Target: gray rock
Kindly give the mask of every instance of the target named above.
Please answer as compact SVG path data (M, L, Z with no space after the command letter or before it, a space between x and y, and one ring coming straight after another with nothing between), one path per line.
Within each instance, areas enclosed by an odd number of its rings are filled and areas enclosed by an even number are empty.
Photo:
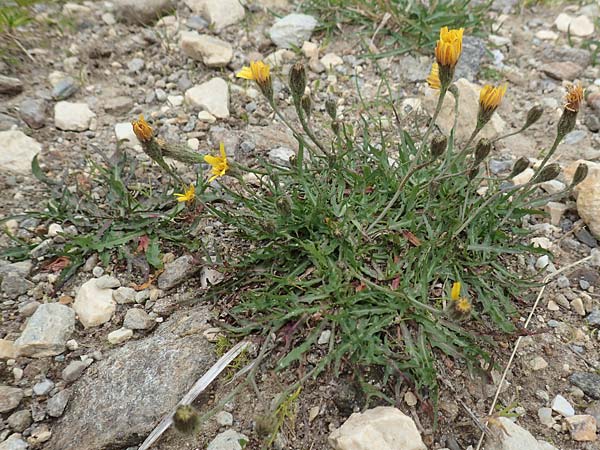
M95 283L97 288L100 289L111 289L120 287L121 285L120 281L115 277L107 275L104 275L96 279Z
M561 395L556 395L551 404L552 410L560 414L564 417L572 417L575 413L573 406Z
M127 63L128 70L131 72L140 72L145 66L145 61L142 59L138 58L134 58Z
M24 261L4 265L0 265L0 277L5 274L12 272L17 273L24 277L28 276L33 266L32 262L29 259ZM23 221L20 228L25 228L25 221Z
M23 83L17 78L0 75L0 94L5 95L14 95L18 94L23 91Z
M2 150L0 153L0 170L5 171L12 171L23 174L31 174L31 161L36 154L40 152L42 147L40 143L28 136L19 130L0 131L0 141L2 144Z
M70 389L64 389L49 399L46 406L48 415L51 417L59 417L63 414L70 397L71 393Z
M530 432L513 422L508 418L500 416L499 420L503 429L506 432L501 432L496 435L491 435L486 440L484 447L487 450L521 450L525 449L532 450L557 450L543 441L538 441Z
M119 114L127 112L133 107L133 99L129 97L125 96L118 96L114 97L110 97L104 101L104 110L109 113L115 114Z
M216 436L214 440L209 443L207 450L242 450L246 447L240 441L247 443L250 440L246 436L232 429L230 429Z
M112 292L113 299L119 304L135 303L136 292L133 288L125 287L120 287Z
M56 100L64 100L70 97L78 91L80 86L72 77L66 77L57 82L52 91L52 97Z
M164 270L158 278L158 287L163 290L167 290L176 286L192 275L200 269L200 265L196 262L192 256L188 255L184 255L165 265Z
M33 387L33 391L35 395L39 396L43 396L49 394L52 389L53 389L55 384L49 379L45 379L40 382L36 383Z
M69 407L63 416L54 425L52 438L45 448L49 450L81 450L81 442L73 439L73 429L86 439L85 450L100 450L106 448L125 447L138 444L175 405L201 375L211 367L215 359L211 346L202 335L202 330L208 328L209 312L198 308L193 311L182 311L166 322L151 336L144 339L130 342L107 353L104 359L91 367L82 378L73 385Z
M14 409L18 406L22 399L24 394L22 389L8 386L0 386L0 413L4 413L10 411Z
M209 24L205 19L200 16L196 15L191 15L186 22L186 26L191 29L198 31L203 30L207 28ZM181 89L184 90L186 89Z
M224 67L233 59L233 47L227 42L207 34L200 34L193 31L191 32L181 32L180 46L184 54L193 59L202 61L208 67Z
M294 46L301 47L304 41L310 40L311 35L318 23L316 19L312 16L303 14L290 14L277 20L271 28L269 32L270 37L277 47L284 48L291 48Z
M567 46L558 47L553 45L549 45L542 51L542 58L547 62L565 62L565 61L574 63L584 68L588 67L591 61L591 52L585 49Z
M218 32L229 26L238 22L244 18L245 14L245 10L239 0L185 0L186 5L195 13L199 14L208 20L214 29Z
M124 22L138 24L148 24L154 22L163 15L175 8L175 0L146 0L142 1L136 0L114 0L115 12L116 19Z
M61 375L64 380L69 383L74 381L78 379L82 375L86 368L90 365L87 361L92 361L88 360L84 361L78 360L73 360L64 368Z
M47 105L46 101L42 99L33 99L29 98L22 101L19 106L19 114L21 118L30 128L35 129L41 128L45 125Z
M490 171L494 174L498 174L511 171L514 162L511 160L502 160L490 159L489 162Z
M593 132L597 132L600 131L600 116L591 114L587 114L584 119L584 122L586 126L589 130Z
M25 294L28 290L33 288L34 284L28 280L24 278L19 274L15 272L9 272L1 277L0 292L7 296L7 297L11 299L15 299L19 296Z
M479 72L480 66L486 55L486 50L485 41L480 38L472 36L465 36L463 39L462 52L458 63L456 67L455 79L465 78L474 82Z
M589 373L577 372L572 374L569 378L570 382L581 389L584 393L593 398L600 401L600 375L593 373Z
M19 354L23 356L28 356L36 358L58 355L64 351L66 342L69 338L74 330L75 318L75 314L73 310L67 306L55 303L49 303L40 305L28 321L24 330L21 335L15 342L15 346Z
M230 413L226 411L221 411L215 415L215 419L217 423L221 426L232 426L233 424L233 415Z
M295 155L294 151L286 147L278 147L269 151L268 155L270 160L273 164L286 167L290 167L290 158Z
M32 422L32 418L30 410L21 410L16 412L15 412L8 417L7 422L10 427L15 431L22 432L30 426Z
M600 326L600 310L598 309L594 309L586 318L586 320L590 325L595 326Z
M563 141L565 144L569 145L573 145L578 143L582 141L586 137L587 133L583 130L574 130L566 135Z
M563 62L554 62L546 64L541 67L541 71L550 77L559 81L564 80L574 80L580 76L584 69L577 64L569 61Z
M27 443L21 439L19 435L15 434L10 436L10 437L0 444L0 450L25 450L29 447Z
M128 310L125 316L123 323L123 327L133 330L145 330L153 327L156 322L141 308L133 308Z

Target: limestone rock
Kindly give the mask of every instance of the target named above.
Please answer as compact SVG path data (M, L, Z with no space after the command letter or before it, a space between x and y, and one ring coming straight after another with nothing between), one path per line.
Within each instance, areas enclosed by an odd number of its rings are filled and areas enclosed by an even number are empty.
M465 79L459 79L455 83L459 91L459 117L456 131L456 140L464 142L469 138L476 125L479 105L479 87ZM449 92L445 97L441 111L437 119L437 124L444 135L449 135L454 122L454 96ZM496 112L478 135L479 138L486 138L491 139L497 136L506 128L506 123ZM429 114L433 114L438 100L439 91L429 89L423 101L423 105Z
M114 345L120 344L130 339L133 335L132 329L122 328L111 332L107 335L108 342Z
M499 420L501 425L504 430L496 428L497 432L493 437L488 437L484 447L487 450L521 450L525 449L530 450L557 450L546 442L539 441L528 431L505 417L500 417Z
M47 403L47 412L49 416L54 417L59 417L63 414L70 397L71 393L70 389L64 389L49 399Z
M426 450L416 426L412 419L394 407L377 407L361 413L353 413L342 426L331 433L328 439L329 444L336 450Z
M318 23L316 19L312 16L304 14L299 14L293 13L277 20L271 28L269 32L270 37L277 47L284 48L301 47L304 41L308 41Z
M17 78L0 75L0 95L14 95L18 94L23 91L23 84L20 79Z
M232 45L227 42L212 36L191 31L192 32L181 32L180 46L183 52L189 57L196 60L201 60L208 67L223 67L230 63L234 55Z
M171 10L175 7L175 0L114 0L113 3L115 7L115 14L117 19L128 23L139 24L148 24L153 22L163 15Z
M543 65L541 69L546 75L557 80L574 80L580 76L584 69L579 65L575 63L568 61L562 62L554 62Z
M95 363L72 385L69 406L62 417L53 425L52 439L45 445L44 450L82 450L81 441L73 438L73 430L85 438L85 450L99 450L107 448L124 448L138 445L168 412L172 409L198 378L211 367L215 359L211 346L202 335L202 331L209 327L210 312L197 307L195 310L176 313L150 336L141 340L131 341L106 353L104 359Z
M87 104L83 103L74 103L63 101L56 103L54 109L54 120L56 128L67 131L84 131L90 128L91 122L97 116L89 108Z
M565 175L570 179L572 178L578 165L582 162L588 166L588 174L585 180L576 186L574 190L577 197L577 210L579 215L588 226L590 230L596 237L600 238L600 163L596 163L582 160L579 160L574 163L565 169Z
M551 406L552 410L560 414L564 417L572 417L575 413L574 409L570 403L561 395L557 395L553 400Z
M576 415L565 419L573 440L578 441L596 441L597 437L596 433L597 427L596 419L590 415Z
M13 341L4 339L0 339L0 360L7 359L12 359L16 358L17 354L15 346Z
M129 122L123 122L115 124L115 134L117 141L121 145L126 148L137 148L141 151L141 146L133 130L132 124Z
M14 434L10 436L4 442L0 443L0 450L27 450L29 447L27 443L23 440L21 438L19 434Z
M113 293L112 289L102 289L97 286L97 279L90 279L80 287L73 304L73 308L77 314L79 320L85 328L95 327L109 321L116 310L116 305L113 299Z
M243 450L244 448L240 442L240 441L244 441L248 442L249 440L246 436L232 429L230 429L216 436L214 440L208 445L207 450Z
M156 323L143 309L139 308L133 308L128 310L125 316L123 323L123 327L132 330L145 330L151 328Z
M185 96L186 102L193 107L196 107L204 109L213 115L218 118L229 118L229 92L227 84L222 78L214 78L204 83L193 87L186 91Z
M167 290L179 284L200 269L200 267L195 261L193 257L189 255L184 255L165 265L164 270L158 278L158 286L160 289Z
M19 338L15 342L15 346L19 355L37 358L61 354L65 349L66 342L70 337L74 329L75 319L75 314L73 310L67 306L56 303L48 303L40 305L29 319L24 330Z
M186 5L194 12L201 15L210 22L214 29L218 32L225 28L238 22L244 18L245 14L245 10L239 0L185 0Z
M0 386L0 413L4 413L10 411L14 409L18 406L22 399L24 394L22 389L8 386Z
M576 17L573 17L565 13L560 13L555 20L555 25L559 31L565 32L569 32L571 35L579 37L587 37L593 35L595 30L594 24L590 18L585 15L581 15Z
M19 108L19 114L21 118L30 128L35 129L42 128L45 124L47 103L42 99L35 99L27 98L20 103Z
M41 151L42 146L34 139L28 136L19 130L0 131L0 141L2 144L2 151L0 151L0 170L5 170L17 172L23 174L29 174L31 170L31 161L35 155Z

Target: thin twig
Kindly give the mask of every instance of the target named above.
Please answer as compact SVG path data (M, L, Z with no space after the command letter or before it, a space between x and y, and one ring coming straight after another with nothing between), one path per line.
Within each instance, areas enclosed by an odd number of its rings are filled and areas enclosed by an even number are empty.
M592 259L592 256L590 255L568 265L545 277L543 281L544 284L541 289L535 301L524 325L524 329L527 329L535 313L537 307L541 299L549 281L560 274ZM492 415L494 413L496 404L499 398L500 392L515 357L523 336L519 336L516 341L512 352L506 367L498 383L498 387L495 393L493 401L488 413L488 415ZM482 433L475 450L480 450L485 434L483 431Z

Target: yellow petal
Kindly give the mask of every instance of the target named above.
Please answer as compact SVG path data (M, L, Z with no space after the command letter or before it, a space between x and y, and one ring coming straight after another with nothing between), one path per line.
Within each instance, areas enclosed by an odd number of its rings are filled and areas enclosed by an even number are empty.
M236 76L240 78L251 80L255 80L254 79L253 73L250 67L244 66L237 74Z
M222 141L220 144L220 153L223 160L226 161L227 156L226 155L224 144Z
M454 282L451 292L451 299L454 300L458 300L460 296L461 287L461 283L457 281L458 282Z
M219 157L214 156L210 155L205 155L204 158L205 162L206 162L212 166L213 166L217 165L221 163L221 158Z

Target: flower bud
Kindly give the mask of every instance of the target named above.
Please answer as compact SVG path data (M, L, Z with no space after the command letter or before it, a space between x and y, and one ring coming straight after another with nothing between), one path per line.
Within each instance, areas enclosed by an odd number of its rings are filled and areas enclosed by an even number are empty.
M331 127L333 131L336 135L339 134L340 130L340 122L336 120L334 120L331 125Z
M300 100L304 94L306 86L306 74L304 66L302 63L296 63L291 67L289 74L289 84L292 95L296 100Z
M325 105L326 111L331 118L331 119L335 120L337 116L337 103L335 99L330 97L326 100Z
M538 121L541 117L543 113L543 109L541 106L538 105L534 106L528 111L525 123L522 128L525 129L529 127Z
M181 405L177 407L177 408L175 413L173 417L173 421L175 428L179 431L187 434L191 434L198 428L200 419L199 415L195 409L190 405Z
M559 175L561 171L559 163L553 163L544 167L537 175L534 179L532 183L541 183L555 179Z
M526 157L522 157L517 160L513 166L513 168L508 178L512 178L526 170L529 166L529 159Z
M292 208L292 204L290 199L286 196L284 196L277 199L276 204L277 208L282 215L284 216L288 216L291 212Z
M434 159L436 159L445 153L447 146L447 137L442 135L438 135L433 138L431 142L430 149L431 154Z
M475 158L474 165L477 165L483 161L489 154L491 150L491 143L488 138L483 138L478 141L475 150Z
M306 116L310 119L311 114L312 110L311 98L307 95L303 95L301 101L301 106Z
M587 165L588 164L582 163L578 165L578 166L573 177L573 179L571 185L574 186L580 183L585 180L588 174L589 169Z
M557 127L557 133L559 138L561 139L569 133L575 128L577 115L577 111L572 111L568 108L564 108L563 113L560 118Z

